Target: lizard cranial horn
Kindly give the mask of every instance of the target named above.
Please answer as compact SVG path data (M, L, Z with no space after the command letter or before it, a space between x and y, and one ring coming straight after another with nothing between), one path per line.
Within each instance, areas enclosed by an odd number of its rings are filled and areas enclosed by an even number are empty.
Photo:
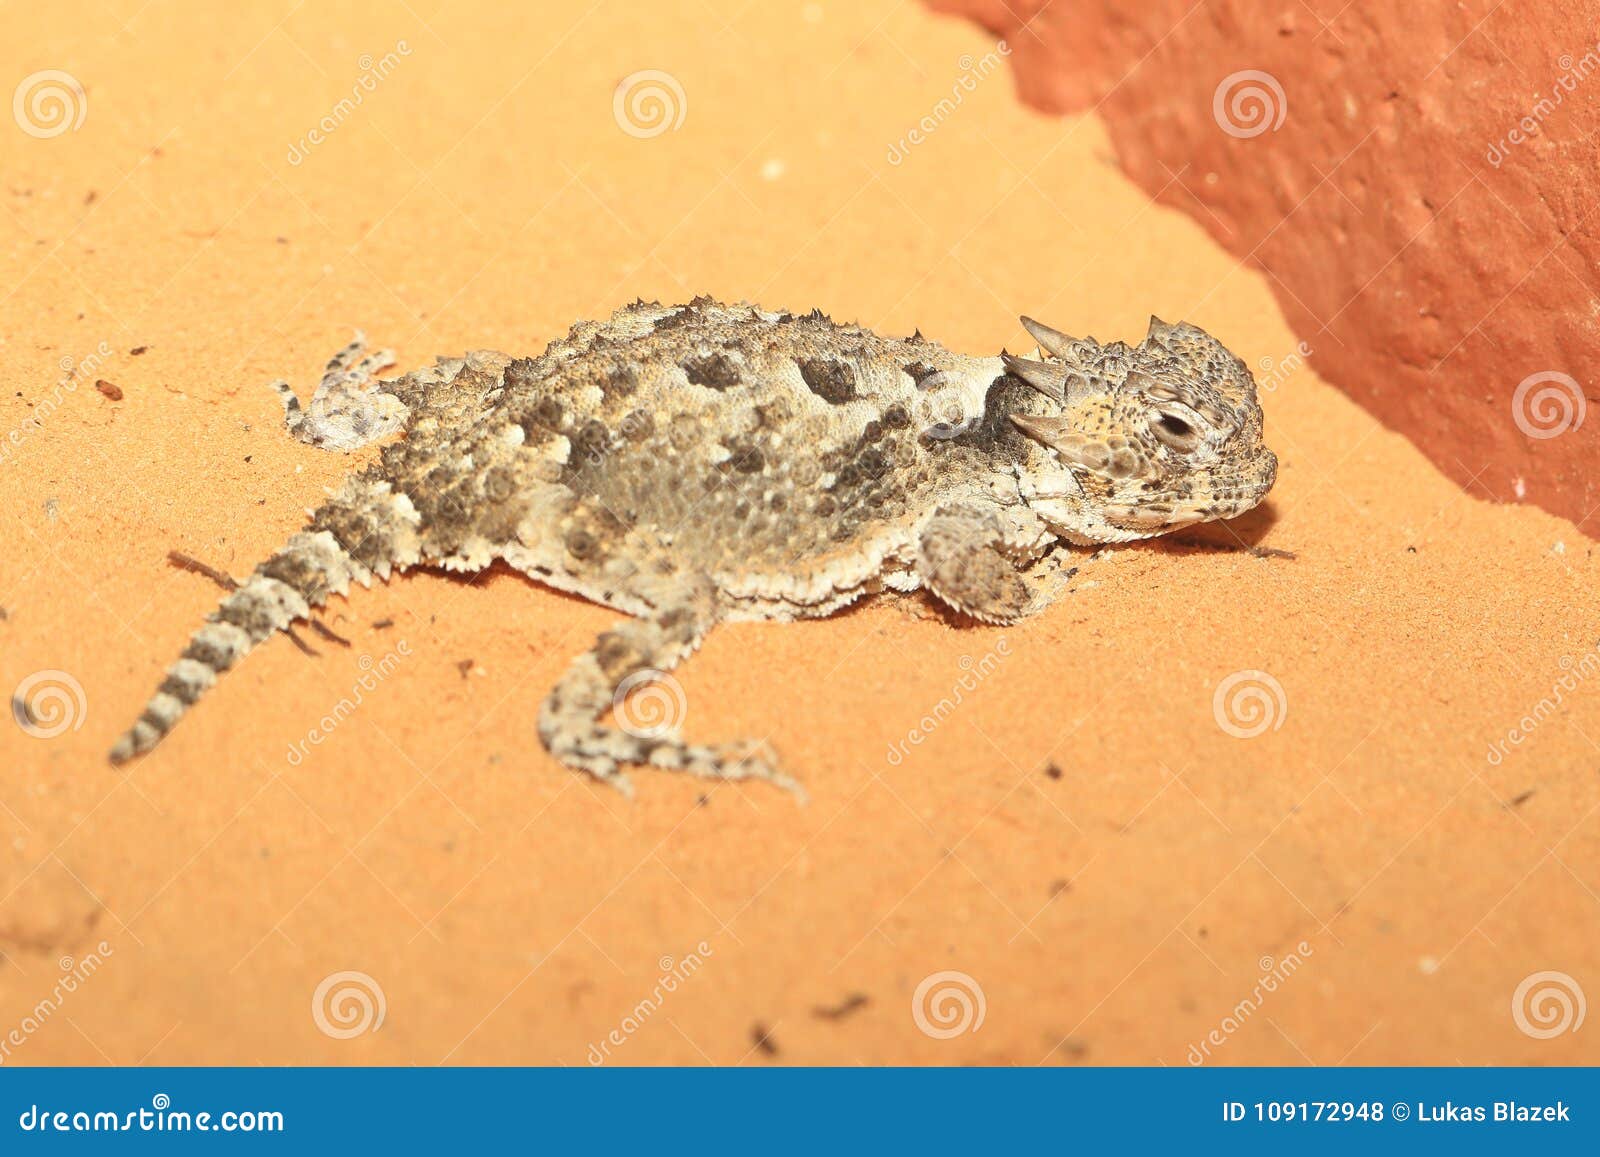
M1020 322L1043 350L1058 357L1067 358L1071 356L1071 347L1076 339L1026 316L1021 316Z
M1150 320L1146 340L1164 344L1168 338L1178 326L1167 322L1152 313Z
M1069 419L1022 414L1009 414L1009 418L1014 425L1026 435L1048 446L1054 446L1067 434L1073 431L1073 425Z
M1059 366L1030 360L1003 353L1002 359L1007 371L1020 379L1047 398L1059 404L1064 403L1067 392L1067 372Z

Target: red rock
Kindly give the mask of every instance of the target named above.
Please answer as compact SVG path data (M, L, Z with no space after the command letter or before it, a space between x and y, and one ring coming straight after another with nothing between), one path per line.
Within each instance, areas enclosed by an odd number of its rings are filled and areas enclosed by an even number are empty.
M1157 199L1186 209L1228 249L1264 268L1288 319L1310 345L1315 369L1412 440L1446 473L1483 497L1534 502L1600 535L1600 411L1600 363L1596 260L1600 253L1600 3L1547 0L1372 7L1320 0L1266 6L1241 0L1047 3L1043 0L928 0L934 9L968 16L1009 43L1021 98L1049 112L1094 109L1106 121L1122 167Z

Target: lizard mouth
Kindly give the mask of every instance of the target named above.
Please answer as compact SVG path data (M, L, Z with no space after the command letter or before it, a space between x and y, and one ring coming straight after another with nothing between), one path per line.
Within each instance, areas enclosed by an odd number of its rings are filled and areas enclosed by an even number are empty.
M1148 532L1175 528L1200 522L1230 519L1248 512L1262 502L1276 481L1276 456L1264 448L1256 459L1244 469L1211 480L1201 490L1155 492L1142 495L1135 501L1107 501L1101 511L1108 522L1124 529Z
M1180 506L1158 502L1149 504L1129 505L1109 505L1103 508L1102 514L1109 523L1123 529L1145 531L1171 529L1203 521L1210 517L1202 508L1195 506Z

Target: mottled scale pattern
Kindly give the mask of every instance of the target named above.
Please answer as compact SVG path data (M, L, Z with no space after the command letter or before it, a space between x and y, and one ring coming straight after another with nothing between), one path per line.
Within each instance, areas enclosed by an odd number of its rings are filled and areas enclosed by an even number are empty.
M684 307L637 304L603 324L582 323L535 359L477 353L455 380L397 384L393 391L413 412L412 429L433 435L420 445L413 438L388 448L373 477L420 479L410 492L428 528L424 552L446 560L460 552L475 566L478 552L511 540L532 509L542 521L554 507L559 519L523 529L523 546L546 551L553 567L582 577L602 573L630 531L651 530L732 592L755 573L819 567L917 516L939 493L955 493L978 472L1005 471L1027 441L1008 426L998 441L928 436L931 397L911 371L972 376L975 363L924 340L890 339L813 314L774 313L699 300ZM1004 375L996 362L979 370L983 391ZM549 549L553 535L565 549L559 561Z
M817 616L879 589L924 589L975 621L1008 622L1041 609L1053 594L1029 569L1061 543L1122 541L1249 508L1270 488L1276 462L1263 445L1253 380L1241 362L1201 329L1154 320L1140 347L1072 338L1024 318L1039 344L1036 359L962 356L918 335L894 339L826 317L697 299L683 306L638 302L603 321L582 321L534 358L482 350L386 381L373 378L393 357L356 341L333 358L313 399L304 408L286 383L276 383L291 434L310 444L347 453L377 440L383 447L312 515L309 526L225 599L112 754L117 761L151 748L245 651L348 588L419 564L470 573L502 560L534 578L635 615L578 657L539 709L539 737L558 760L622 787L626 763L649 764L721 779L753 777L793 785L761 744L696 745L655 729L640 735L602 721L635 681L662 677L721 620Z

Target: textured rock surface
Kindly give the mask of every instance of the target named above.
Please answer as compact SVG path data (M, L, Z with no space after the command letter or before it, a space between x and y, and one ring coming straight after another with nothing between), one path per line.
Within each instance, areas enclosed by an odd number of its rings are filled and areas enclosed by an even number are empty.
M1041 0L932 0L935 9L970 16L1009 43L1022 98L1050 112L1095 107L1107 122L1122 166L1159 200L1185 208L1232 251L1264 268L1318 370L1415 442L1447 473L1482 496L1532 502L1575 520L1590 536L1600 532L1600 478L1592 468L1600 441L1600 413L1579 421L1600 380L1596 343L1597 157L1591 141L1600 124L1600 6L1590 0L1388 6L1374 12L1333 0L1258 5L1242 0L1158 0L1130 7L1102 0L1050 5Z

